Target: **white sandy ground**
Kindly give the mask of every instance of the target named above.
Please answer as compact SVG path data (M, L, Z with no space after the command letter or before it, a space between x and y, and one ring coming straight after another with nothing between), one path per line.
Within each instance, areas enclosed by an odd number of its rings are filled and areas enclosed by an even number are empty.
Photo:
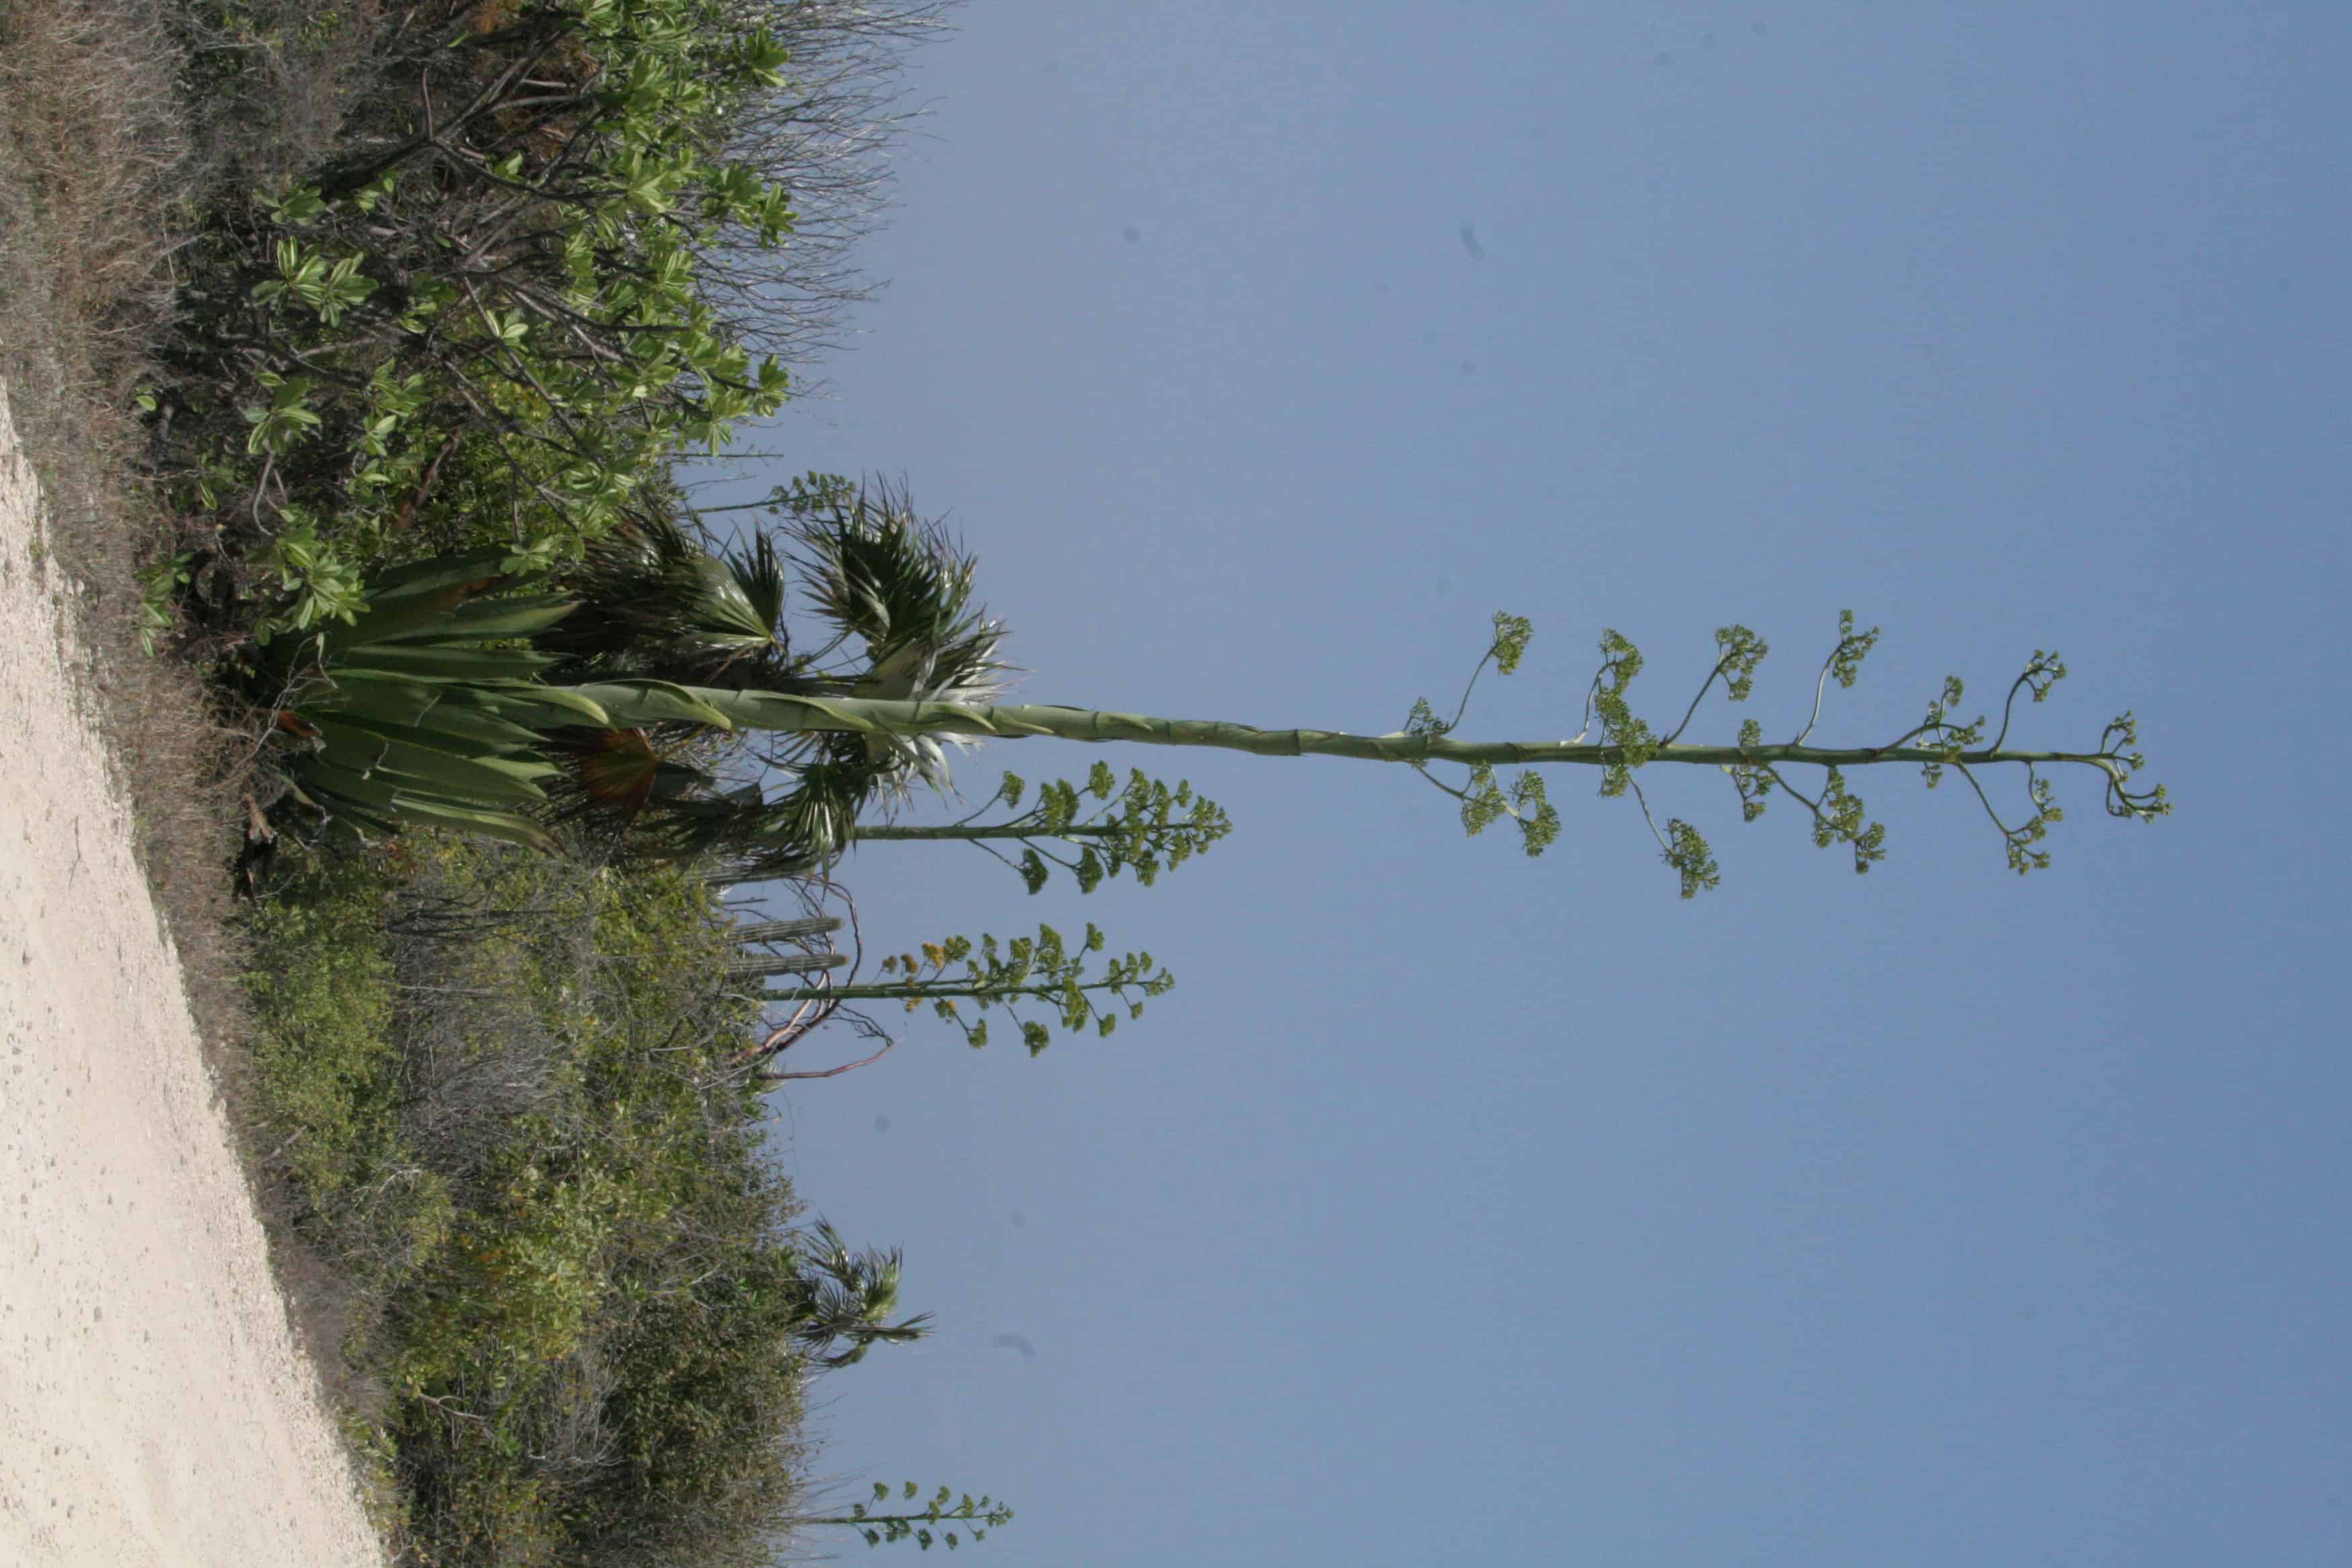
M201 1565L381 1568L383 1558L309 1368L299 1360L266 1258L265 1241L184 1001L178 962L132 859L127 814L73 693L79 657L55 610L66 584L41 563L34 476L20 454L0 385L0 1567Z

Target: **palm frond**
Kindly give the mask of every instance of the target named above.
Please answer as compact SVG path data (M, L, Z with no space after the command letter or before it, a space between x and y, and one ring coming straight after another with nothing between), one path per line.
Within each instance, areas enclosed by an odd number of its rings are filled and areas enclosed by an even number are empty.
M920 699L978 704L994 703L1005 693L1012 667L998 658L1005 627L971 603L976 560L958 549L939 525L918 517L904 489L876 480L849 496L823 497L800 510L791 531L810 603L838 632L836 642L854 637L865 644L866 668L848 682L847 694L870 698ZM869 762L891 773L893 793L902 795L913 777L943 791L950 786L946 753L940 741L929 736L867 737L858 743ZM973 743L961 738L949 738L958 747Z
M763 531L754 535L749 552L729 552L723 559L753 623L772 630L780 646L788 597L784 560L772 536Z
M875 1343L909 1343L929 1334L931 1317L926 1312L893 1324L885 1321L898 1307L903 1258L898 1249L850 1249L829 1223L820 1219L801 1241L799 1275L803 1296L794 1315L793 1336L818 1364L833 1369L858 1363ZM833 1346L845 1340L849 1348L835 1352Z
M867 668L857 683L861 696L943 695L950 686L973 692L1002 688L992 676L1009 668L995 658L1004 628L971 603L976 559L961 553L938 525L917 517L904 490L877 480L847 499L836 499L803 513L791 527L802 552L796 556L813 606L843 633L865 642Z
M592 547L583 560L562 574L565 589L582 601L581 609L537 638L538 647L562 658L559 679L579 679L641 675L691 685L739 688L769 682L783 675L789 664L789 642L783 621L786 598L783 562L772 542L759 538L746 552L716 555L691 538L672 516L639 513Z

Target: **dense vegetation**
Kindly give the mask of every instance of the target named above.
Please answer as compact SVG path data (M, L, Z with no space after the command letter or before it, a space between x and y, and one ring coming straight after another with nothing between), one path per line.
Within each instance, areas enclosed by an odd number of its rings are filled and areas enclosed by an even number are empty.
M497 542L551 560L572 557L626 515L673 509L668 468L684 451L722 448L742 418L773 411L787 389L785 357L811 352L855 292L842 253L875 195L858 143L877 134L876 101L851 89L882 35L919 22L923 8L772 0L591 0L551 5L493 0L311 14L261 0L192 17L187 86L222 142L210 201L187 252L179 324L147 395L186 506L219 529L218 544L186 565L223 569L266 599L258 630L305 629L354 607L364 570L463 543ZM280 76L313 72L332 127L296 157ZM812 226L794 204L804 183L832 204Z
M897 47L936 19L933 0L431 0L346 8L288 0L15 0L0 12L12 159L0 195L49 226L51 272L100 234L121 280L90 298L6 299L11 320L56 331L41 346L95 427L120 417L128 439L83 445L148 477L135 624L157 662L205 677L188 728L236 737L205 801L250 836L231 970L245 990L234 1097L252 1159L273 1194L278 1242L398 1560L414 1564L763 1563L815 1531L959 1544L1010 1516L993 1500L851 1509L803 1495L800 1415L808 1380L924 1330L898 1310L896 1254L857 1248L809 1215L762 1151L761 1069L782 1046L744 988L725 867L695 851L638 856L570 831L554 856L429 830L331 837L282 783L307 747L280 720L289 653L362 613L372 583L417 559L488 546L523 573L585 569L606 542L663 528L701 541L671 474L679 460L726 449L740 421L773 411L859 293L849 248L877 209ZM97 134L149 183L75 195ZM73 445L62 416L35 434L45 466ZM119 554L80 563L100 577L128 576ZM106 101L115 82L141 94L133 115Z
M278 882L253 915L257 1133L271 1147L267 1168L297 1194L293 1225L349 1291L343 1359L375 1389L349 1416L359 1446L373 1455L396 1531L415 1562L766 1561L762 1540L793 1517L803 1357L856 1339L862 1322L826 1314L790 1188L761 1156L759 1109L731 1066L758 1004L723 988L726 923L699 882L676 872L618 873L421 833L373 858L313 858Z

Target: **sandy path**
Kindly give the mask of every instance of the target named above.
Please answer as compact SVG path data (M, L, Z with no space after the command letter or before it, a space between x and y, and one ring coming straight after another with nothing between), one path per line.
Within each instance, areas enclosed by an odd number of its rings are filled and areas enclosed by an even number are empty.
M35 558L34 489L0 391L0 1568L181 1564L379 1568L382 1558L267 1267L264 1241L183 1001L179 968L131 858L124 805L108 788L100 750L75 712L52 601L59 584Z

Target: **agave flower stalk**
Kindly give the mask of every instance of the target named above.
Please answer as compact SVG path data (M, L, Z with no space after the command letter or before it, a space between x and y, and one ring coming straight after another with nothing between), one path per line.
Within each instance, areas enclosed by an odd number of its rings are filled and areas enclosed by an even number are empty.
M799 1516L791 1521L795 1526L839 1526L858 1529L870 1547L912 1539L926 1552L940 1537L951 1550L960 1544L960 1532L950 1530L935 1533L934 1527L946 1523L962 1523L974 1542L985 1540L990 1529L999 1528L1015 1517L1013 1509L986 1495L974 1499L969 1492L959 1496L950 1489L942 1485L920 1511L876 1511L876 1506L888 1501L894 1494L887 1483L873 1483L873 1503L855 1502L845 1514ZM920 1490L911 1479L904 1483L901 1500L912 1503Z
M1050 878L1048 861L1070 872L1084 894L1126 870L1142 886L1153 886L1160 873L1206 851L1230 832L1230 822L1222 807L1181 781L1173 788L1134 769L1122 788L1108 763L1096 762L1083 786L1065 778L1040 784L1033 805L1011 817L985 823L978 819L998 804L1020 808L1029 786L1017 773L1005 773L996 794L968 817L950 824L856 826L848 836L852 845L871 842L961 842L975 845L1018 871L1031 893L1040 892ZM999 842L1022 846L1018 863L993 847ZM1075 858L1040 846L1056 842L1076 851ZM1097 804L1087 816L1087 795Z
M695 692L696 696L740 729L899 736L940 735L974 740L1043 738L1097 743L1113 742L1213 748L1277 757L1317 755L1412 764L1444 762L1487 765L1561 763L1606 768L1672 762L1713 766L1792 764L1850 767L1890 763L1964 765L2081 763L2103 769L2119 760L2109 752L1913 745L1830 747L1798 743L1716 744L1679 743L1640 749L1620 742L1536 741L1473 742L1400 731L1372 735L1306 728L1269 730L1225 721L1183 720L1043 704L971 705L939 701L849 698L816 699L762 692ZM973 827L858 828L858 838L914 840L1021 837L1019 826ZM1107 837L1117 829L1093 829Z
M884 982L846 984L818 989L771 992L770 1000L793 1001L806 998L843 1000L903 999L919 1003L939 999L1004 999L1021 997L1065 999L1072 987L1052 984L1014 986L992 986L982 984L896 984ZM1078 984L1077 991L1115 991L1126 981L1107 980Z
M2102 775L2109 815L2146 821L2169 813L2166 790L2133 788L2132 776L2143 765L2130 713L2112 721L2090 751L2011 747L2006 741L2019 694L2042 701L2066 672L2056 653L2039 650L2008 689L1999 731L1988 740L1984 717L1965 724L1951 717L1964 689L1952 676L1921 722L1877 745L1822 745L1811 741L1829 680L1850 688L1878 631L1856 632L1850 611L1819 678L1811 717L1791 740L1768 742L1756 721L1743 724L1735 743L1701 744L1680 739L1709 689L1720 679L1731 700L1745 700L1768 645L1742 626L1717 631L1717 660L1677 726L1663 736L1633 713L1623 693L1643 662L1639 649L1612 629L1601 638L1602 662L1586 694L1584 731L1564 740L1467 741L1452 733L1486 664L1507 675L1517 668L1531 631L1526 619L1498 613L1494 640L1451 720L1440 718L1425 699L1415 702L1403 729L1375 735L1319 729L1266 729L1224 721L1175 719L1060 705L984 703L754 690L681 692L735 729L863 736L901 744L913 738L1030 739L1218 748L1265 756L1328 756L1408 765L1460 803L1465 828L1474 835L1505 816L1513 817L1532 857L1558 838L1559 819L1532 765L1571 764L1601 769L1603 795L1634 795L1665 858L1681 874L1684 897L1717 884L1719 873L1705 838L1679 817L1658 826L1635 774L1656 763L1714 767L1731 776L1748 821L1762 814L1767 795L1779 787L1810 810L1817 845L1851 845L1858 872L1884 858L1884 827L1871 823L1844 780L1849 770L1890 764L1917 765L1932 788L1948 769L1967 781L2005 842L2010 867L2021 873L2048 865L2048 853L2033 847L2062 816L2042 769L2078 764ZM2018 766L2026 773L2028 816L2012 824L1993 805L1977 773L1993 766ZM1788 771L1804 765L1824 770L1821 791L1810 796L1790 781ZM1459 763L1471 770L1463 785L1449 784L1430 770L1433 763ZM1504 764L1526 767L1505 791L1494 771ZM585 687L581 694L605 701L602 688Z
M1846 784L1849 771L1893 763L1918 766L1930 787L1955 772L1975 793L2021 874L2049 863L2038 844L2061 816L2044 770L2080 765L2101 774L2108 814L2145 821L2169 812L2165 790L2133 786L2143 763L2130 713L2113 721L2090 750L2038 749L2007 744L2018 696L2042 700L2066 670L2056 654L2037 650L2003 700L1999 731L1955 718L1963 686L1951 677L1920 722L1875 744L1823 745L1811 740L1830 681L1850 688L1878 635L1843 615L1803 727L1771 742L1751 719L1730 742L1685 742L1683 735L1718 679L1730 701L1746 700L1767 644L1744 626L1717 629L1716 661L1678 722L1664 734L1633 713L1625 696L1643 655L1614 629L1605 633L1576 736L1473 742L1454 732L1481 674L1516 669L1532 630L1526 618L1497 613L1492 640L1450 718L1419 699L1400 730L1373 733L1160 717L1099 709L1003 701L1003 626L971 604L974 564L892 489L828 481L795 500L797 565L813 605L837 634L816 654L793 654L782 628L784 554L766 540L719 559L661 520L638 521L559 584L568 595L475 603L477 568L431 562L391 581L354 635L330 633L320 663L341 690L316 710L331 753L305 772L363 826L388 827L404 813L527 838L540 831L525 814L616 821L639 851L674 858L717 854L746 879L820 866L858 840L1056 838L1082 844L1074 869L1087 887L1124 855L1146 881L1147 857L1203 848L1224 826L1213 805L1185 822L1131 808L1116 834L1077 819L1074 792L992 826L861 826L869 805L905 796L914 779L948 788L946 744L1034 738L1213 748L1271 756L1320 755L1403 764L1456 801L1468 833L1511 817L1530 856L1557 840L1560 824L1537 767L1557 763L1599 768L1603 796L1633 795L1687 898L1720 879L1707 841L1685 821L1654 817L1639 775L1653 763L1701 764L1728 774L1748 821L1781 789L1809 812L1816 844L1850 846L1858 872L1884 858L1884 834ZM719 779L693 752L715 733L739 743L763 733L789 739L756 755L793 780L780 800ZM2006 819L1978 775L1997 766L2023 770L2027 815ZM853 637L864 644L863 667L826 671L818 661ZM1045 875L1033 845L1020 869L1034 889ZM1807 767L1822 770L1810 796L1790 775ZM436 729L430 756L403 724ZM547 765L549 751L574 759L569 771ZM1468 770L1455 784L1435 771L1445 763ZM1108 768L1089 786L1108 797Z
M922 952L884 957L885 981L767 992L770 1002L802 1004L896 1000L913 1012L928 1005L940 1018L957 1024L975 1049L989 1044L987 1020L965 1016L960 1005L968 1000L982 1013L1002 1006L1013 1016L1033 1056L1047 1048L1051 1033L1044 1023L1019 1016L1023 1003L1045 1003L1054 1007L1064 1028L1074 1033L1089 1027L1105 1038L1116 1030L1121 1007L1130 1019L1141 1017L1147 1001L1172 990L1176 978L1146 952L1106 958L1102 973L1088 975L1087 954L1105 952L1105 933L1089 921L1084 938L1071 944L1053 927L1041 924L1037 938L1013 938L1008 944L984 933L978 945L961 936L922 944Z

